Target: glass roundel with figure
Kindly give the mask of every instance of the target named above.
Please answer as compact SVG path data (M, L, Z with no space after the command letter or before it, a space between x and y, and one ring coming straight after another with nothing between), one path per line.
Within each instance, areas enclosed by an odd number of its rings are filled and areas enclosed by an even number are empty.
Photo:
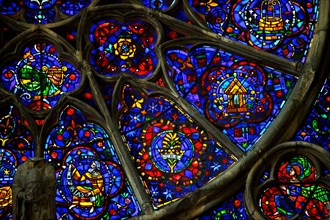
M329 173L330 144L329 46L326 42L329 36L329 14L330 2L326 0L135 0L56 0L30 0L10 1L0 0L0 121L0 219L12 219L14 198L12 192L13 178L19 165L31 157L44 157L56 170L56 215L57 219L231 219L329 219L330 190Z

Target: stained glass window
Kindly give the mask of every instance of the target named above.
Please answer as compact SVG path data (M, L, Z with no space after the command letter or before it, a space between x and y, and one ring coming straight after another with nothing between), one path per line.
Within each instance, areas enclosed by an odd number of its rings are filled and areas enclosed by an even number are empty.
M60 59L56 48L54 45L42 42L38 42L24 48L20 55L21 55L20 59L14 59L9 65L2 68L1 79L2 86L8 91L18 96L24 105L31 109L38 111L53 108L63 94L70 92L77 88L79 85L82 77L81 75L74 65L69 62Z
M56 170L56 215L58 219L125 219L137 217L143 219L324 219L329 218L330 167L329 72L330 49L326 42L329 37L329 14L330 2L326 0L140 0L90 0L86 1L68 0L30 0L12 1L0 0L0 144L0 219L11 219L13 202L11 187L17 167L30 157L44 157Z
M269 219L289 219L298 216L303 219L325 219L329 217L329 211L327 207L330 200L330 189L328 183L323 181L327 179L327 174L329 170L329 157L321 157L319 161L314 159L315 149L323 151L322 147L317 146L312 150L310 150L308 156L298 153L292 153L290 149L293 145L288 142L287 146L284 145L274 148L281 149L283 157L275 157L266 163L271 164L272 170L268 178L266 179L255 171L258 169L265 170L260 160L255 166L249 175L255 177L259 176L264 180L258 184L258 192L252 192L250 187L257 187L252 184L247 188L246 198L250 196L257 198L255 206L258 206L259 212L259 217L263 216ZM303 147L300 142L295 145ZM298 152L302 152L299 148Z
M14 177L17 167L23 163L29 158L34 156L34 138L31 131L30 125L27 119L23 117L19 109L14 105L3 105L1 109L0 116L0 138L1 142L0 157L1 162L0 175L1 182L0 193L0 219L12 219L12 186Z
M201 186L222 172L235 162L221 146L203 130L197 126L187 113L172 104L171 101L163 97L147 97L134 89L130 87L126 87L124 93L124 106L123 113L120 117L120 123L119 127L122 135L128 145L133 158L155 206L161 206L173 200L177 199Z
M182 97L186 99L206 117L210 121L218 127L243 150L247 151L253 144L265 131L270 125L273 120L279 113L296 82L296 78L280 72L268 67L259 65L254 62L250 62L232 54L224 51L214 46L206 45L195 45L189 51L189 47L185 50L173 48L166 49L166 58L172 71L169 70L169 74L173 81L176 88Z
M191 7L188 7L189 10L193 10L199 13L203 18L202 25L206 25L214 32L239 42L253 47L257 49L269 51L274 54L291 60L305 62L307 51L310 44L318 14L318 0L298 0L294 1L280 0L266 0L226 1L222 0L205 2L206 1L197 1L189 0L188 2Z
M109 219L110 217L114 219L138 215L140 211L139 206L130 186L127 181L121 167L121 163L116 155L113 145L109 137L101 127L94 123L88 122L79 110L73 106L69 105L61 112L58 121L58 125L51 130L47 137L45 149L45 159L51 163L56 169L57 187L56 201L57 207L57 218L66 218L93 219L100 218ZM94 199L88 195L88 193L92 193Z
M96 21L91 27L89 31L89 40L93 45L89 57L90 62L97 73L110 77L125 73L141 78L150 77L155 71L158 64L158 60L154 50L161 35L157 34L156 29L148 22L138 19L123 23L117 20L109 18L105 21L103 17L101 21Z
M22 16L20 20L30 23L39 24L45 24L55 22L61 20L61 16L66 17L72 16L78 13L83 9L87 7L91 2L91 0L83 1L73 1L69 0L65 1L47 0L41 0L43 1L35 0L9 1L4 0L0 0L0 9L2 14L8 15L14 17L19 13L22 13Z

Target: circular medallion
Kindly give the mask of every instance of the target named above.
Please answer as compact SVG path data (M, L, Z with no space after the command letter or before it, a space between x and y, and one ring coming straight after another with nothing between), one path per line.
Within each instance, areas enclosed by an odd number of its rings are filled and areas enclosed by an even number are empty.
M190 165L193 156L194 150L194 146L190 140L186 136L186 135L180 132L177 133L171 130L167 130L159 133L154 138L151 144L149 153L153 163L156 167L164 172L169 173L177 173L181 171Z
M69 204L69 210L76 216L81 217L87 215L90 217L95 218L101 216L107 206L109 197L115 196L121 189L124 183L124 177L121 168L115 162L106 162L100 161L95 153L84 147L77 147L72 150L64 160L65 165L62 170L58 173L59 190L59 194L57 194L56 200L58 203Z

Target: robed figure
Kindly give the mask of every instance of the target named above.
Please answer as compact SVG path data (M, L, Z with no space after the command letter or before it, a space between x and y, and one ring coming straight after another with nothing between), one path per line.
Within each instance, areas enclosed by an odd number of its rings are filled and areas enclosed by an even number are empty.
M103 206L104 200L105 199L104 194L104 181L101 173L100 172L101 167L100 162L95 160L90 165L90 167L87 172L81 174L77 168L72 164L69 165L67 176L69 188L70 192L73 194L72 201L72 205L68 208L71 209L77 206L81 208L88 208L90 213L94 212L94 208ZM73 180L77 181L78 185L74 184Z
M24 163L18 167L16 174L15 172L13 187L13 220L51 220L56 219L55 208L56 181L55 172L54 168L41 157L29 158L25 163Z

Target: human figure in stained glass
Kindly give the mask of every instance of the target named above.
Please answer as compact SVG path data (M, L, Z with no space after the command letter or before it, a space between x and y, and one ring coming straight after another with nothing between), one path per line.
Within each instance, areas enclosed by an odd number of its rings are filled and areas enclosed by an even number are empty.
M296 212L299 212L299 210L302 207L300 203L302 202L306 202L306 198L302 196L300 196L302 189L302 187L298 184L293 184L286 186L287 185L282 185L279 187L283 190L283 194L278 195L274 195L275 205L276 203L277 208L277 212L282 215L290 216L294 216ZM289 172L288 174L290 179L289 182L292 183L299 183L298 177L297 177L301 170L298 165L295 165L289 168ZM293 208L293 207L297 207L297 210ZM290 199L286 199L286 197L288 198Z
M279 185L268 188L262 193L262 197L260 199L261 209L266 216L271 219L282 219L293 218L298 215L305 219L325 219L328 215L329 211L325 208L329 201L329 188L320 181L318 182L316 173L316 168L305 156L296 156L285 162L279 167L277 174L277 181L275 184L281 183Z
M102 176L100 172L99 173L100 168L100 164L97 160L93 160L88 171L81 175L80 173L73 164L70 164L68 170L67 176L70 192L73 194L72 205L68 208L71 209L76 206L80 206L82 208L90 208L90 213L94 212L94 206L99 207L103 205L104 201L104 196L103 198L104 190L104 181ZM78 186L74 186L72 179L75 179L79 184Z

